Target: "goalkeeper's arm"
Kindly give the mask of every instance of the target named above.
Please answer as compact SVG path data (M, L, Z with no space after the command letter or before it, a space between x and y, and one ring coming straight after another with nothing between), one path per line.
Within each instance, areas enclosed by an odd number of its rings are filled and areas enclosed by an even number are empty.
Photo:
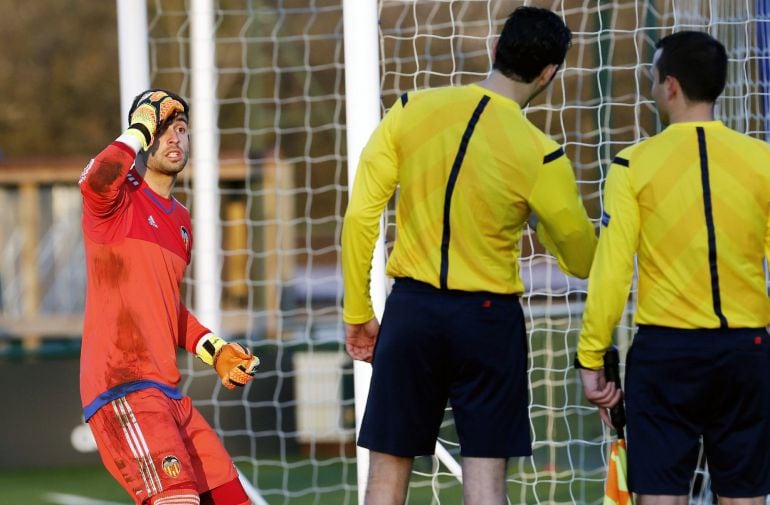
M247 349L238 343L228 343L216 335L209 333L200 338L196 346L196 355L204 362L214 367L224 386L229 389L233 389L237 386L243 386L252 380L261 361Z
M94 215L104 218L113 213L121 205L124 180L133 164L139 150L147 151L153 143L156 136L168 122L178 114L187 114L187 106L183 99L177 95L163 90L149 90L136 97L129 113L129 127L118 138L91 161L80 176L79 184L84 197L85 207Z

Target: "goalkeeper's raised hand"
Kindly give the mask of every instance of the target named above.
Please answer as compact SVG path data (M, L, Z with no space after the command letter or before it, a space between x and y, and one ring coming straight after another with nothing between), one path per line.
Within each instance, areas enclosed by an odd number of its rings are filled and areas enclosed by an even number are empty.
M213 366L225 387L232 390L237 386L242 387L253 379L260 362L249 350L239 344L226 342L213 334L208 334L201 339L197 346L197 356L206 363Z
M160 90L150 90L137 97L129 115L129 127L128 132L140 140L143 150L147 151L153 143L156 135L163 124L175 114L186 112L184 104L166 91Z

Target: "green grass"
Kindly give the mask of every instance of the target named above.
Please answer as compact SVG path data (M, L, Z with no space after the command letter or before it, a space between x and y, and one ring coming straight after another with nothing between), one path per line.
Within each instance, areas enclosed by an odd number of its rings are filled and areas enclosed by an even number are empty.
M132 504L130 498L101 466L8 471L0 473L0 505L50 505L58 502L53 498L55 494L75 495L90 500L92 505L102 502ZM303 460L289 462L288 469L272 465L260 467L257 481L260 486L272 490L263 496L270 505L354 505L358 502L355 487L355 465L339 463L326 464L322 461L310 464ZM594 503L602 498L602 482L596 479L586 481L563 475L550 479L541 473L521 476L524 483L509 481L508 494L512 503ZM425 505L436 504L430 479L419 474L431 470L430 458L420 458L415 463L416 474L411 481L408 505ZM462 503L462 488L455 478L442 473L438 478L439 499L442 505L457 505ZM241 466L242 470L248 475L248 468Z
M54 493L77 495L96 500L129 504L133 503L124 490L116 483L105 469L100 466L92 467L71 467L44 469L5 471L0 473L0 503L4 505L49 505L54 502L48 499L48 495Z
M8 471L0 472L0 505L49 505L56 503L54 494L76 495L85 499L129 505L133 503L127 494L101 466L92 466ZM314 470L311 465L303 465L298 461L299 465L288 472L277 467L260 469L259 481L268 488L285 490L264 495L270 505L289 503L293 505L328 504L357 504L355 485L355 465L350 465L352 472L346 486L339 480L343 465L339 464L318 467ZM461 490L454 479L442 478L442 502L453 504L460 503ZM409 504L431 504L432 490L423 483L414 485L410 491ZM308 490L314 485L318 487L316 493Z

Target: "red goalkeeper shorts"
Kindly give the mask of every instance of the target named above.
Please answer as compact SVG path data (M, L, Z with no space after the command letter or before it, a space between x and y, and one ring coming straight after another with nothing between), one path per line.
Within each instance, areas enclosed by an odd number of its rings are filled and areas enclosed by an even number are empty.
M180 488L196 489L200 495L219 487L216 504L243 503L248 499L238 480L237 471L217 435L193 406L189 396L178 400L170 399L157 389L151 388L134 392L113 401L99 409L89 421L104 465L139 505L150 497L169 489Z

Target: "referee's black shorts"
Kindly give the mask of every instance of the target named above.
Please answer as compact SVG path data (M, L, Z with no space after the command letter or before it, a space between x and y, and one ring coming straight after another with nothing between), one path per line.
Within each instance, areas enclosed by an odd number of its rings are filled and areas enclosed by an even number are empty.
M448 399L451 405L463 457L505 458L531 454L527 377L527 344L524 318L517 296L447 290L440 290L427 284L408 279L397 279L387 300L373 361L373 372L367 404L357 444L369 449L398 456L432 455Z
M729 498L762 496L770 493L770 343L766 329L687 330L641 325L628 354L625 393L627 420L629 490L641 494L664 495L689 495L702 439L714 493Z

